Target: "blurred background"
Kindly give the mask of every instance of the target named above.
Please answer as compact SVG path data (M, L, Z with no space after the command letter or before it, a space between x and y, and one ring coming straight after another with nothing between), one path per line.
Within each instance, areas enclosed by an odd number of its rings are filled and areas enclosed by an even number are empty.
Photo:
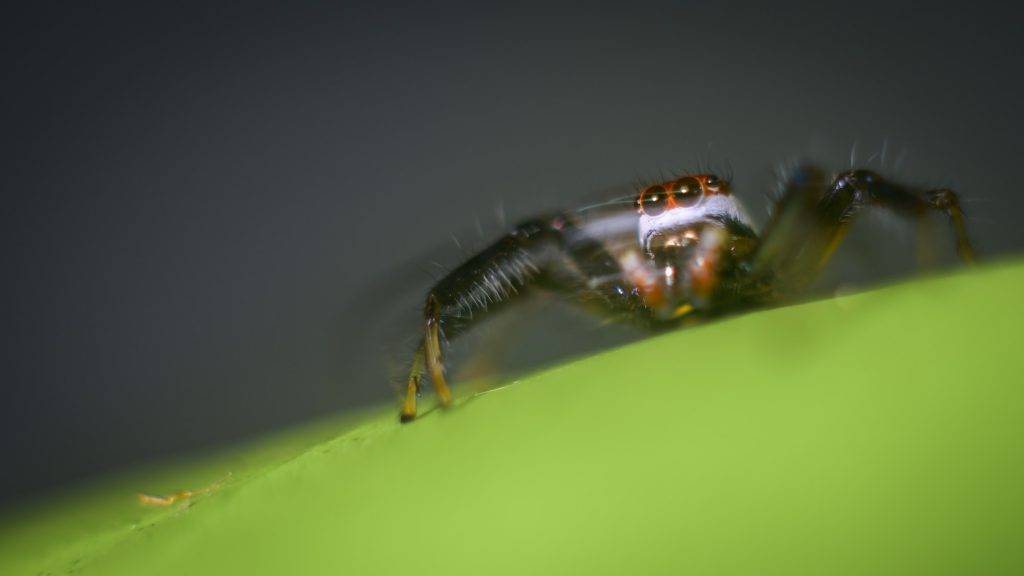
M736 191L761 223L778 164L809 157L835 169L847 166L854 146L862 163L886 146L889 171L906 181L961 190L978 252L991 258L1024 249L1017 145L1023 125L1019 18L992 6L924 11L894 4L840 3L830 6L681 1L573 7L523 1L499 8L470 4L378 6L349 3L37 4L6 12L2 23L3 205L3 399L0 403L0 504L124 466L182 452L222 445L316 417L393 399L394 389L379 369L408 351L383 327L414 322L418 299L440 266L448 268L516 220L673 170L731 164ZM870 286L911 272L914 235L896 222L874 219L858 229L830 272L833 284ZM560 333L539 344L523 330L541 359L586 347ZM612 330L598 334L570 314L546 319L590 334L598 346L630 335ZM953 252L944 226L938 252Z

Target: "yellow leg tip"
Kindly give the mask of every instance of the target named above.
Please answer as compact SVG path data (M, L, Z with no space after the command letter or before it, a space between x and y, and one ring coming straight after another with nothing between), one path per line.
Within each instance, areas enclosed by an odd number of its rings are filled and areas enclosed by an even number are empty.
M400 414L400 421L404 423L412 421L416 417L417 407L418 378L412 378L407 385L406 396Z
M446 387L437 390L437 394L439 402L442 406L447 407L451 405L452 401L450 390Z

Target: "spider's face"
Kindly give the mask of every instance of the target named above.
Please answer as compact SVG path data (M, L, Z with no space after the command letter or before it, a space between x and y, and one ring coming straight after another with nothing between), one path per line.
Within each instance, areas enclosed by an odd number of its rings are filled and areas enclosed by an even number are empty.
M644 253L653 258L667 250L674 251L694 245L699 239L701 230L708 225L722 226L729 219L746 222L746 218L736 199L731 195L728 183L713 175L695 175L648 187L637 197L636 206L640 215L638 227L638 239Z

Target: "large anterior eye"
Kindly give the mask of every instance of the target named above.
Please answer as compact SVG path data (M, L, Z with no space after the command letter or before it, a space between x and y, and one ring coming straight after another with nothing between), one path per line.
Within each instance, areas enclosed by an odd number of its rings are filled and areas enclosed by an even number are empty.
M702 192L700 183L696 178L686 177L675 182L672 186L672 191L673 199L676 205L682 207L687 207L692 206L699 202Z
M653 217L659 215L664 212L668 199L668 193L664 187L660 185L656 185L648 188L642 192L638 202L640 210L643 214Z

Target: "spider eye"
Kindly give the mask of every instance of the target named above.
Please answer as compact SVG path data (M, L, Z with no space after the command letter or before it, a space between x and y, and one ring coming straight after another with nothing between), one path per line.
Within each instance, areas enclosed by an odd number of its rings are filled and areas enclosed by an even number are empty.
M702 191L700 183L696 178L686 177L675 182L672 187L673 197L676 205L682 207L687 207L695 205L701 198Z
M705 179L706 184L711 187L717 186L720 182L719 178L714 175L708 175Z
M661 214L665 209L668 198L668 194L664 187L659 185L655 185L650 187L643 191L638 201L640 211L645 215L653 217Z

